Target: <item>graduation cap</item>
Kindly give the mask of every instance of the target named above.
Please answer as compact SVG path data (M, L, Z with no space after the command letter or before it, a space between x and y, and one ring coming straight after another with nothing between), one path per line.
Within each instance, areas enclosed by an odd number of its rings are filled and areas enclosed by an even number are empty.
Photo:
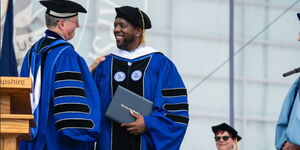
M40 3L47 8L46 14L50 15L51 16L59 18L68 18L79 15L78 14L78 12L87 13L86 9L84 7L77 3L67 0L44 0L40 1Z
M116 18L122 18L126 20L132 24L141 28L144 30L146 29L150 29L152 26L151 27L151 22L148 16L142 11L138 8L136 8L129 6L121 6L123 7L115 8L116 12Z
M297 15L300 22L300 13L297 13Z
M226 123L222 123L222 124L216 126L212 126L212 132L213 130L214 134L217 134L217 132L222 131L226 131L231 134L233 138L237 138L237 141L240 141L241 139L241 137L239 136L237 131L233 128L227 124Z

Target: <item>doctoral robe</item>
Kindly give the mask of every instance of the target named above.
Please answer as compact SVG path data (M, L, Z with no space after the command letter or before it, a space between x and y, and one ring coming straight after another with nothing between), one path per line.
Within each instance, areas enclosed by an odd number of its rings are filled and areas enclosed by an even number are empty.
M128 52L124 50L117 50L106 57L105 61L101 62L93 74L94 79L98 88L102 100L101 111L101 118L103 118L101 125L102 130L97 145L99 150L140 150L178 150L184 137L187 127L189 119L188 112L187 91L180 75L175 66L165 55L150 47L142 46L132 52ZM104 115L118 86L118 84L140 95L153 102L153 108L152 113L148 116L144 116L145 125L147 129L147 131L141 135L136 136L129 134L126 129L119 124L105 117Z

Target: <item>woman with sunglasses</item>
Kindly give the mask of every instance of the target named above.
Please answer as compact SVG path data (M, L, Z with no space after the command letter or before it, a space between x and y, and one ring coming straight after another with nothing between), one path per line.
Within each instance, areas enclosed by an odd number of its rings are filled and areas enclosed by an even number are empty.
M217 150L238 150L238 146L237 142L242 139L241 138L238 134L238 132L233 128L227 124L226 123L222 123L222 124L215 126L212 127L212 131L213 131L215 135L215 139Z

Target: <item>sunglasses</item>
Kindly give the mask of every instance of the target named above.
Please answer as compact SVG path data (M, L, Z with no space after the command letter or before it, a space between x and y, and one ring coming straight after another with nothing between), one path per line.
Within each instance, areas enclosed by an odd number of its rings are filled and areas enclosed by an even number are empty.
M215 139L216 142L221 141L219 140L223 139L223 141L227 141L230 137L231 139L231 136L216 136Z

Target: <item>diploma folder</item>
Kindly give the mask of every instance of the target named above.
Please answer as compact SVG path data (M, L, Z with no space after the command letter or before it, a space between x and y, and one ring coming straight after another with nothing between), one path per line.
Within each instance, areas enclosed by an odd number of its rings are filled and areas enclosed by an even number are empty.
M143 116L149 116L152 111L153 103L145 98L119 85L105 114L106 116L107 117L121 124L133 122L137 119L130 115L130 110Z

